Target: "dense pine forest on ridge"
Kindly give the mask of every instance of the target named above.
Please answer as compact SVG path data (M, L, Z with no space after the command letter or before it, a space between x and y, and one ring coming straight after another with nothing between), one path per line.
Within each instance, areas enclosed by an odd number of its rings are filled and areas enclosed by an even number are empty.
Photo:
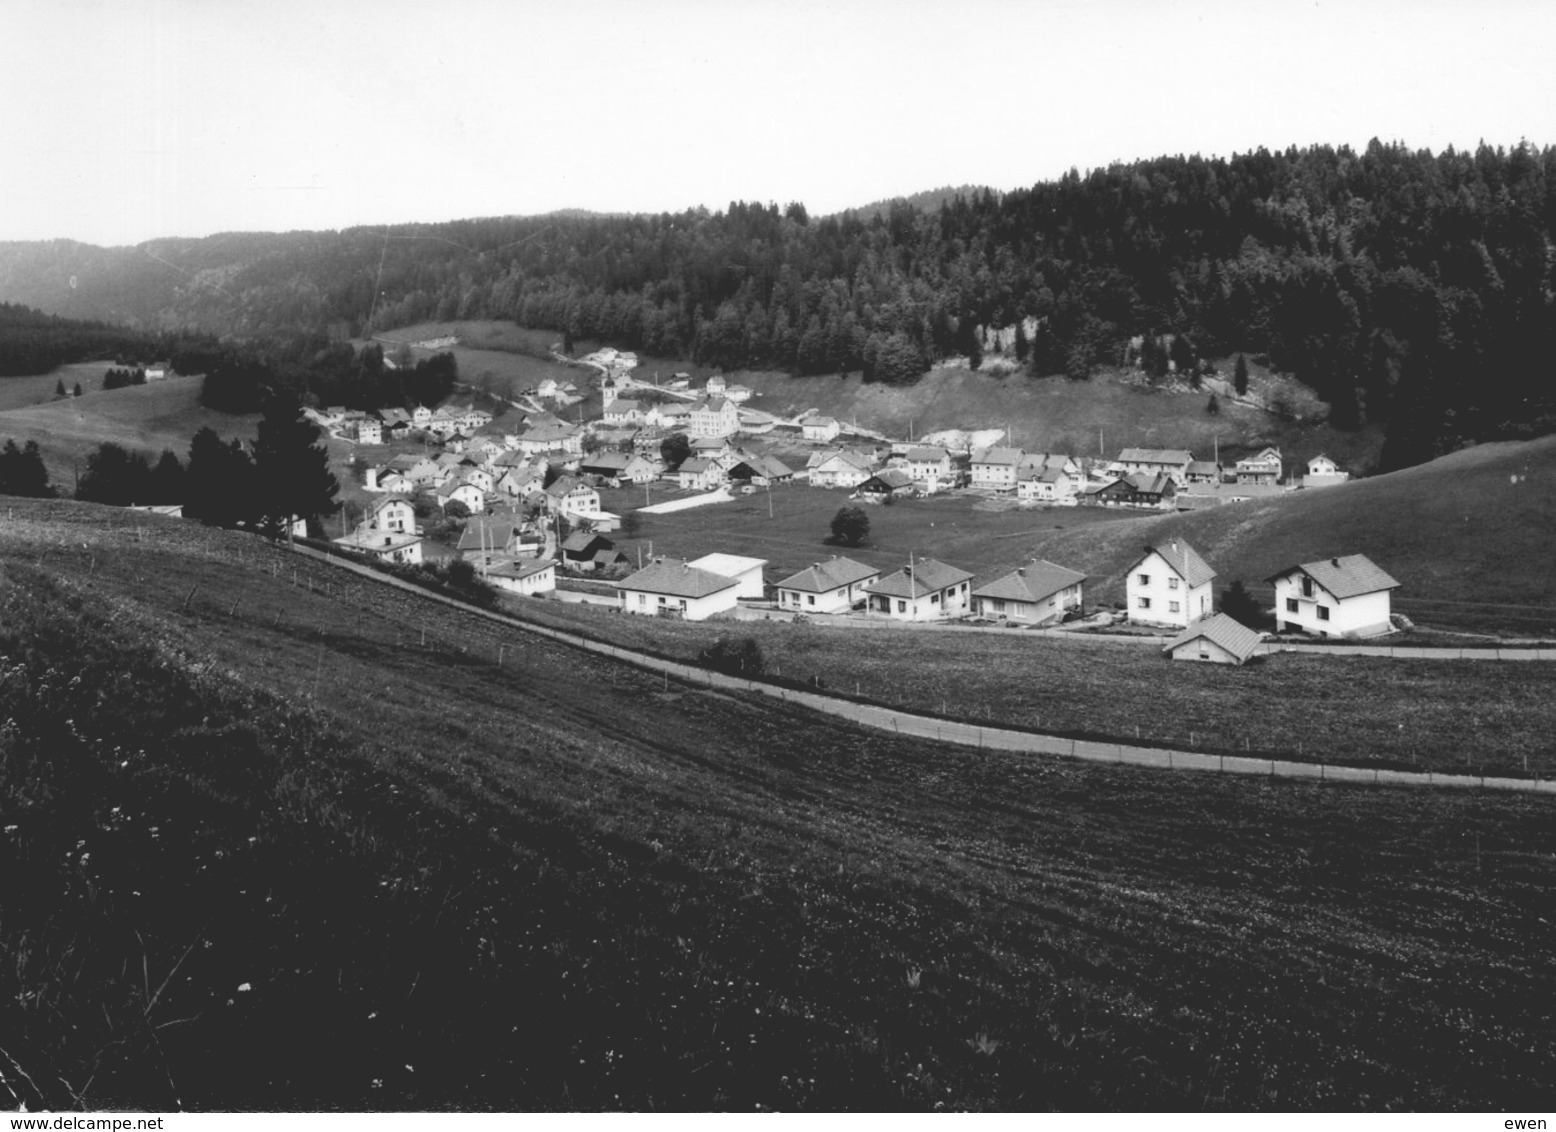
M1086 379L1097 366L1170 356L1179 366L1244 351L1302 379L1330 404L1331 422L1345 428L1376 422L1389 429L1384 467L1411 465L1473 440L1538 434L1556 428L1556 389L1549 364L1556 341L1556 149L1529 146L1432 153L1374 141L1362 152L1325 146L1215 158L1165 157L1069 175L1016 192L951 191L816 219L800 204L733 203L721 212L610 216L571 213L317 233L233 234L107 250L69 242L0 245L0 295L51 311L165 331L191 327L237 340L267 338L270 365L304 367L361 333L433 319L499 318L723 368L769 367L801 374L858 372L868 381L910 384L941 358L979 359L986 327L1018 327L1013 348L1030 376Z

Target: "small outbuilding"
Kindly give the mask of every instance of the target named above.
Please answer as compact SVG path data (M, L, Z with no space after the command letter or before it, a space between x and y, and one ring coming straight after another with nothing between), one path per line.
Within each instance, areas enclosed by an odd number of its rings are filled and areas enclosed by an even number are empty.
M1253 655L1262 638L1261 634L1221 612L1194 623L1163 648L1165 653L1171 660L1188 660L1200 662L1241 665Z

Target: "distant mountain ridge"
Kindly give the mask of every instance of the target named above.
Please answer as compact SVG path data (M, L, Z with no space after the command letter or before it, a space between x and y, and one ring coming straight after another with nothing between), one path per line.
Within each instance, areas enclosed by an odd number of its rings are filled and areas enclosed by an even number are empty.
M1556 259L1556 147L1429 152L1373 141L1364 151L1322 146L1212 158L1173 156L1119 164L1008 192L944 188L816 218L802 206L733 202L725 210L617 216L554 214L273 235L237 233L106 250L69 242L0 245L0 298L52 313L156 329L186 327L239 336L307 335L322 341L427 321L497 318L728 370L753 368L812 374L860 372L868 382L908 386L946 357L980 366L991 327L1032 327L1008 346L1025 376L1088 378L1101 366L1140 361L1154 378L1197 370L1203 358L1245 352L1306 383L1329 405L1335 427L1387 426L1389 467L1419 463L1463 443L1556 428Z

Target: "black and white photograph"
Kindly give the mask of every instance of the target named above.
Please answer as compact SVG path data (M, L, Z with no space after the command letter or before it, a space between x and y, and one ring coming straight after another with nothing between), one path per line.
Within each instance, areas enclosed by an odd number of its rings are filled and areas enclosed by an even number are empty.
M473 1114L1032 1114L1278 1119L1420 1113L1469 1129L1545 1130L1556 1103L1556 6L1542 0L567 0L8 0L0 6L0 247L0 1104L10 1129L178 1129L195 1114L415 1114L453 1124Z

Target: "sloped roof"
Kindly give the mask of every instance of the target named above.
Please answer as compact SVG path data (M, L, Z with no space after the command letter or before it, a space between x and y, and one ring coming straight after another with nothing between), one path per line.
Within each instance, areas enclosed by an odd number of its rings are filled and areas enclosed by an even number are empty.
M1267 447L1260 452L1237 461L1237 467L1252 466L1260 466L1272 463L1278 464L1282 462L1282 458L1279 448Z
M1272 582L1298 571L1308 574L1316 583L1339 600L1397 587L1401 584L1364 555L1351 555L1305 563L1285 569L1267 578L1266 582Z
M470 520L460 538L457 547L460 551L468 550L499 549L505 546L513 539L516 523L512 518L476 517Z
M1087 575L1044 560L1034 561L973 591L972 596L1024 602L1037 602L1084 581Z
M892 597L915 598L943 590L972 578L974 574L932 559L924 559L881 579L869 587L867 592Z
M564 422L557 421L553 423L549 422L532 423L521 435L522 440L532 443L550 443L570 438L578 432L575 427Z
M604 412L619 414L641 411L641 403L635 400L618 398Z
M602 548L608 548L614 545L610 540L597 533L582 531L573 531L562 544L562 550L575 554L583 554L600 544Z
M879 575L879 569L844 557L833 556L830 560L814 564L777 583L777 587L805 592L822 593L860 582Z
M632 460L641 460L635 454L618 452L599 452L591 456L585 456L581 463L581 468L589 469L594 468L602 468L614 470L624 470Z
M1164 473L1142 473L1133 473L1126 478L1130 487L1138 493L1149 494L1163 494L1176 491L1176 483L1172 478Z
M1164 652L1170 653L1180 646L1194 641L1203 637L1229 652L1241 662L1251 656L1262 638L1260 633L1243 625L1225 613L1218 613L1192 624L1164 647Z
M822 417L811 417L802 422L802 427L816 427L825 428L838 426L839 422L835 418L824 416Z
M876 473L863 483L861 488L867 488L872 484L877 483L889 491L893 491L912 486L914 481L908 473L900 468L886 468Z
M592 490L575 477L565 475L560 477L545 489L546 493L554 498L561 498L578 489Z
M1192 453L1185 450L1134 448L1124 448L1117 460L1122 463L1155 463L1175 465L1185 465L1193 460Z
M945 448L936 446L917 446L909 449L906 453L906 459L912 462L938 462L949 457L949 453Z
M701 401L695 406L693 411L702 412L723 413L727 408L733 409L735 405L722 396L714 396Z
M1020 448L992 446L974 451L971 462L975 464L1017 465L1022 461L1023 453Z
M818 467L823 467L836 461L846 464L860 471L870 471L873 466L873 462L869 457L859 453L845 450L838 452Z
M1221 465L1215 461L1196 460L1190 462L1187 468L1187 473L1191 475L1220 475Z
M700 457L689 457L678 466L677 472L688 472L694 474L699 474L717 466L713 460Z
M397 503L409 506L414 506L410 497L402 495L388 495L377 499L368 507L366 513L367 517L373 517L389 506Z
M1184 580L1188 587L1192 588L1214 579L1216 573L1188 543L1180 539L1173 539L1168 542L1146 548L1146 553L1131 566L1130 573L1153 551L1161 556Z
M701 598L733 587L738 584L735 579L679 561L659 560L636 572L619 584L621 589L642 591L692 599Z

